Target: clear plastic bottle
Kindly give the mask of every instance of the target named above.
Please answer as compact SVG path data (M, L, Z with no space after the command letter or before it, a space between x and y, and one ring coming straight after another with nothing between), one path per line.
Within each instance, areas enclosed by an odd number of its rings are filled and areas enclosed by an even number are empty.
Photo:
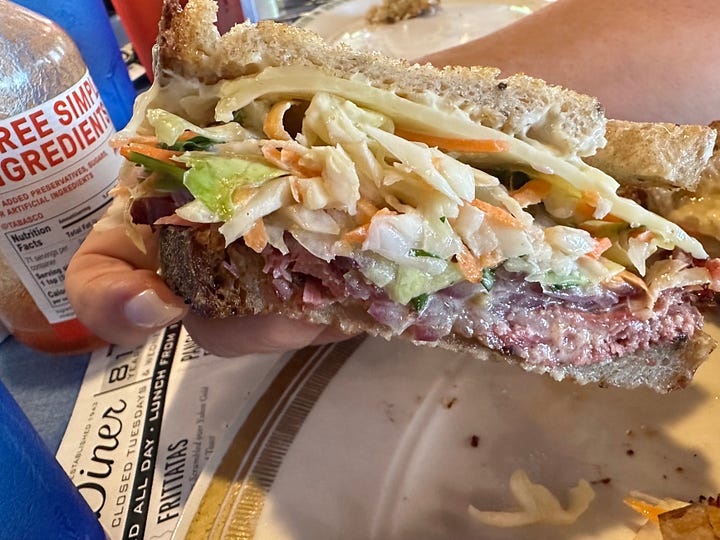
M64 275L70 258L111 200L107 192L116 182L120 159L107 144L114 131L111 120L75 44L61 28L43 17L7 0L0 0L0 163L0 320L16 338L31 347L53 353L67 353L91 350L103 343L76 320L65 294Z

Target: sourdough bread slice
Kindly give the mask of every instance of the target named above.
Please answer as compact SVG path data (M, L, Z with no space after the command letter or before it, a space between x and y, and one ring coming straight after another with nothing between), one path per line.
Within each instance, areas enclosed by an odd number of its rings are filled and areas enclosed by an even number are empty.
M536 140L556 149L560 154L587 157L587 162L625 183L679 187L693 191L712 152L716 131L710 127L644 123L610 120L606 122L602 105L597 99L521 74L500 79L500 70L492 67L447 67L439 70L429 64L421 65L371 52L355 50L343 45L330 45L308 30L267 21L254 25L247 23L238 25L222 36L215 26L217 6L214 0L190 0L183 9L177 0L166 0L155 52L155 73L161 86L176 83L178 78L196 80L206 84L258 73L264 68L291 65L311 66L326 74L348 79L362 80L375 87L389 90L410 100L422 103L439 102L462 109L476 122L518 137ZM209 124L213 119L209 116L203 120Z
M643 123L615 120L608 120L606 128L607 144L594 155L588 157L584 160L592 166L602 170L623 184L635 184L641 187L660 186L695 191L712 154L717 136L716 130L709 126L683 125L664 123Z
M355 50L344 45L331 45L309 30L266 21L254 25L247 23L239 24L221 36L214 25L217 6L213 0L190 0L182 10L176 0L168 0L165 4L155 55L157 78L161 85L170 84L177 78L196 79L208 84L260 72L263 68L290 65L315 67L325 74L347 79L362 80L375 87L392 91L412 101L423 103L444 103L461 109L477 122L513 135L535 139L557 149L561 154L587 156L604 144L604 109L598 100L521 74L501 79L499 69L488 67L450 67L440 70L430 65L420 65L384 56L379 53Z
M720 257L720 221L717 216L720 205L720 140L716 139L712 154L698 177L698 181L691 187L684 186L676 187L670 184L653 184L630 182L622 186L620 192L624 196L633 198L653 212L663 216L679 225L690 234L701 241L707 252L713 257ZM714 130L720 126L717 122L708 126Z
M714 348L714 340L701 331L627 356L612 358L600 364L547 366L532 364L519 357L494 351L476 342L453 334L437 342L414 341L405 334L398 336L371 317L361 302L349 298L321 306L303 303L301 286L289 299L280 298L275 289L272 275L264 272L264 259L239 241L225 248L224 240L215 227L194 228L164 225L161 230L160 253L162 276L173 291L185 300L195 312L210 318L224 318L255 314L278 313L291 318L334 326L349 334L364 332L387 339L398 337L410 340L419 345L434 346L471 354L479 359L500 360L518 364L528 371L549 374L557 380L568 379L581 383L630 388L645 386L662 393L685 387L690 381L696 369Z

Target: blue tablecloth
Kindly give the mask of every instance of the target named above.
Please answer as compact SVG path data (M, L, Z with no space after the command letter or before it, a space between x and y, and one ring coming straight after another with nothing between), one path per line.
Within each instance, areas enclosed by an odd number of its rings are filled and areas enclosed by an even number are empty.
M70 417L90 358L90 354L67 356L57 356L44 354L30 349L10 337L0 344L0 378L27 415L51 451L55 453L59 445Z

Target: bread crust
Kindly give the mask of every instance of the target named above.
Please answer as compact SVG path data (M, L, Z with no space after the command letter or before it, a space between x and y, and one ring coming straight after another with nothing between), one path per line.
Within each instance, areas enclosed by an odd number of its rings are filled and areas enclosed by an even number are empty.
M643 123L615 120L608 120L606 128L607 144L594 155L588 157L584 160L592 166L602 170L623 184L636 184L642 187L661 186L696 191L702 174L712 156L717 134L716 130L710 126L682 125L663 123Z
M474 341L453 335L433 343L412 340L405 335L395 336L390 329L374 320L359 303L349 298L319 307L303 303L300 293L288 299L281 299L273 287L272 277L263 271L263 258L238 241L225 248L223 237L214 226L196 227L162 226L160 236L161 273L168 286L199 314L211 318L239 317L254 314L278 313L291 318L333 326L348 334L363 332L388 339L399 337L424 346L435 346L472 355L483 360L505 361L532 372L547 373L557 380L570 379L579 383L630 388L646 386L662 394L682 388L690 382L696 369L707 357L715 346L715 341L701 330L689 337L593 365L568 365L552 367L530 364L519 357L494 351Z

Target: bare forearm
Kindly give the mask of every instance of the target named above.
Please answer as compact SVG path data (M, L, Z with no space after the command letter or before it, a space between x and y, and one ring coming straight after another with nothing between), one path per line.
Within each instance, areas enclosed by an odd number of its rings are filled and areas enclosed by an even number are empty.
M601 98L609 117L638 120L690 123L707 123L720 117L720 35L716 23L720 18L720 3L703 0L603 0L560 0L496 33L453 49L432 55L425 59L437 65L490 65L500 67L504 74L522 72Z

